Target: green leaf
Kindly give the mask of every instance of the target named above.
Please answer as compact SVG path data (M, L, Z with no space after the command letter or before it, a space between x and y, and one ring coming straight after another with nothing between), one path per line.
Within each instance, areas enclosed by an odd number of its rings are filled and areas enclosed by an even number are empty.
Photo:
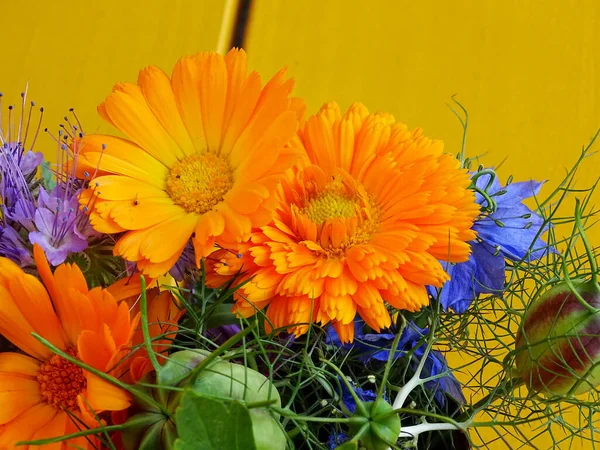
M180 406L176 412L176 420L179 437L175 442L174 450L194 450L198 449L213 450L268 450L266 449L257 449L255 444L250 413L248 409L237 401L231 401L228 409L224 402L213 398L206 397L195 392L189 391L184 396Z

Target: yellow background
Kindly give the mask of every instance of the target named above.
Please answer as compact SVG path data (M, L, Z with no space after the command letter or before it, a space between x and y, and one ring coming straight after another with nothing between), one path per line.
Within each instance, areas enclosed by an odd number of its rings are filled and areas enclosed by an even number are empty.
M469 112L471 120L467 145L470 156L483 155L486 165L497 166L507 157L499 172L502 178L549 180L549 188L555 185L600 124L600 3L594 0L455 0L399 1L320 0L294 1L253 0L245 42L253 67L267 77L286 64L297 81L297 94L305 98L312 113L325 101L337 100L344 108L357 99L373 110L387 110L412 127L423 127L427 135L443 139L452 153L460 151L461 128L446 104L454 93ZM45 126L55 130L70 106L75 108L87 132L108 130L95 113L95 106L104 99L116 81L135 81L139 69L152 63L169 71L181 55L215 48L224 2L189 0L18 1L0 0L3 37L0 89L7 100L15 102L28 81L30 98L46 108ZM598 178L599 156L593 156L580 171L578 187L586 187ZM44 135L37 146L49 156L55 154L55 145ZM590 232L592 244L600 245L600 227ZM535 440L538 448L548 448L549 440ZM506 448L497 442L489 448Z

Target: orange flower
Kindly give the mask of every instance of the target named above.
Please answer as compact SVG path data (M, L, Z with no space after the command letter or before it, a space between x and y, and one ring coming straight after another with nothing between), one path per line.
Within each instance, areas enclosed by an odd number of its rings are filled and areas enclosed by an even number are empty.
M473 192L467 188L470 183L469 176L452 155L443 153L443 143L423 137L420 129L412 131L386 114L370 114L363 105L355 104L342 116L337 104L327 104L303 126L298 135L307 156L301 168L289 173L279 189L278 206L272 222L253 234L241 281L250 279L240 290L234 310L244 317L267 305L268 328L288 327L296 335L305 333L309 322L332 323L346 342L353 340L353 320L357 313L376 331L389 326L391 322L386 303L397 309L416 311L429 302L425 285L440 286L449 278L439 261L461 262L468 259L470 248L467 242L475 238L471 226L479 211ZM210 257L211 269L225 256L222 252ZM214 283L214 273L209 279Z
M82 274L77 266L63 263L52 273L42 250L37 244L34 248L35 261L44 285L33 276L25 273L7 258L0 258L0 333L27 354L0 353L0 396L2 403L0 410L0 449L13 449L16 442L54 437L73 433L82 428L98 426L97 412L122 410L130 406L129 394L54 354L29 334L35 331L61 350L97 369L116 376L115 366L127 354L138 318L131 319L126 303L118 304L112 295L100 288L89 290ZM54 448L98 448L98 439L78 438L64 442Z
M285 70L279 71L262 89L259 75L255 72L248 74L246 53L234 48L224 57L215 53L203 53L183 58L176 64L171 79L157 67L148 67L140 72L137 84L119 83L99 109L101 116L125 134L129 139L100 135L84 136L77 166L79 176L91 176L90 187L82 196L81 203L89 210L91 223L96 230L106 233L128 232L115 244L114 252L130 261L135 261L142 272L152 277L163 275L173 266L192 237L197 261L212 252L215 245L230 246L244 240L254 226L265 225L270 219L271 195L283 172L294 164L298 154L285 144L294 136L303 105L298 99L289 98L294 80L286 80Z
M166 355L178 330L178 322L185 312L179 305L175 298L169 290L161 290L157 287L147 289L149 333L152 340L152 348L161 363L165 360L159 355ZM132 338L132 346L136 348L133 354L127 361L129 372L126 377L127 382L136 383L147 373L151 372L153 368L148 357L147 351L143 345L143 333L140 325L136 330ZM123 300L129 307L132 314L140 314L140 302L141 284L139 275L119 280L107 289L117 300ZM148 286L153 285L150 280Z

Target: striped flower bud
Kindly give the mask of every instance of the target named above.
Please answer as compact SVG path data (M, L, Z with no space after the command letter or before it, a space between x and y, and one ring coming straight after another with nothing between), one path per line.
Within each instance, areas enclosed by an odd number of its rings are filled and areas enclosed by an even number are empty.
M530 305L525 314L515 342L517 372L531 391L542 393L548 396L559 395L575 395L586 392L600 384L600 338L600 289L595 282L579 282L573 281L574 291L565 283L559 284L535 299Z

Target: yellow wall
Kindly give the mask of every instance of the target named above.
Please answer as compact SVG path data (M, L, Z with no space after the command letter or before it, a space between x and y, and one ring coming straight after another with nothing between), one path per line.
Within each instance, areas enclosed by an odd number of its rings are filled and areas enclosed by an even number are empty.
M499 173L505 177L559 180L565 167L572 165L580 148L600 126L600 4L595 0L419 0L316 0L294 1L254 0L245 44L254 67L268 76L285 64L297 81L297 93L305 98L312 113L325 101L335 100L345 106L358 99L374 110L386 110L413 127L422 126L429 136L444 139L450 152L458 152L461 134L460 127L446 105L453 93L467 107L472 118L467 147L471 155L485 154L484 162L495 166L508 157ZM215 48L224 2L191 0L20 1L2 1L3 44L0 89L8 100L16 101L27 80L31 98L47 109L45 126L55 130L69 107L75 107L87 131L108 130L94 111L116 81L134 81L140 68L152 63L169 71L178 57L187 53ZM579 173L580 187L590 185L597 177L598 156L593 157ZM51 155L54 148L47 136L38 148ZM590 233L593 244L600 245L600 227ZM547 448L549 441L536 441L540 448ZM498 442L489 448L506 448Z
M481 162L496 167L507 157L499 172L501 178L548 180L547 193L564 177L564 169L574 163L583 144L588 142L600 125L600 3L593 0L452 0L387 0L335 0L285 1L255 0L246 45L253 63L260 71L269 73L286 64L298 83L297 93L305 98L312 113L325 101L337 100L344 108L354 101L361 101L374 110L386 110L411 127L422 127L427 135L445 140L448 152L457 153L460 149L461 127L446 105L454 93L470 113L470 126L467 144L469 156L484 155ZM478 429L479 438L492 449L520 448L521 441L500 430ZM578 187L587 187L597 180L600 156L595 155L580 169ZM576 439L562 443L560 448L591 449L590 443ZM536 449L552 448L552 440L547 433L533 440ZM540 433L539 422L518 430L530 439ZM466 364L459 354L447 354L450 364L458 367ZM458 377L465 382L480 370L474 365ZM591 244L600 245L600 226L590 232ZM500 366L489 365L483 379L491 379ZM575 203L572 199L562 212L570 214ZM571 414L564 419L577 424L580 418ZM557 441L566 436L555 426ZM600 203L600 192L592 203Z
M17 102L27 82L29 83L29 98L45 108L45 127L56 130L70 107L74 107L87 132L111 130L110 126L101 121L96 112L96 107L109 93L115 82L135 81L139 70L148 65L157 65L170 73L174 63L183 55L216 48L223 7L221 2L182 0L67 0L48 1L28 0L0 0L0 14L4 38L2 48L2 65L0 69L0 90L8 101ZM38 148L50 156L54 150L51 139L47 138L39 141L42 145Z

